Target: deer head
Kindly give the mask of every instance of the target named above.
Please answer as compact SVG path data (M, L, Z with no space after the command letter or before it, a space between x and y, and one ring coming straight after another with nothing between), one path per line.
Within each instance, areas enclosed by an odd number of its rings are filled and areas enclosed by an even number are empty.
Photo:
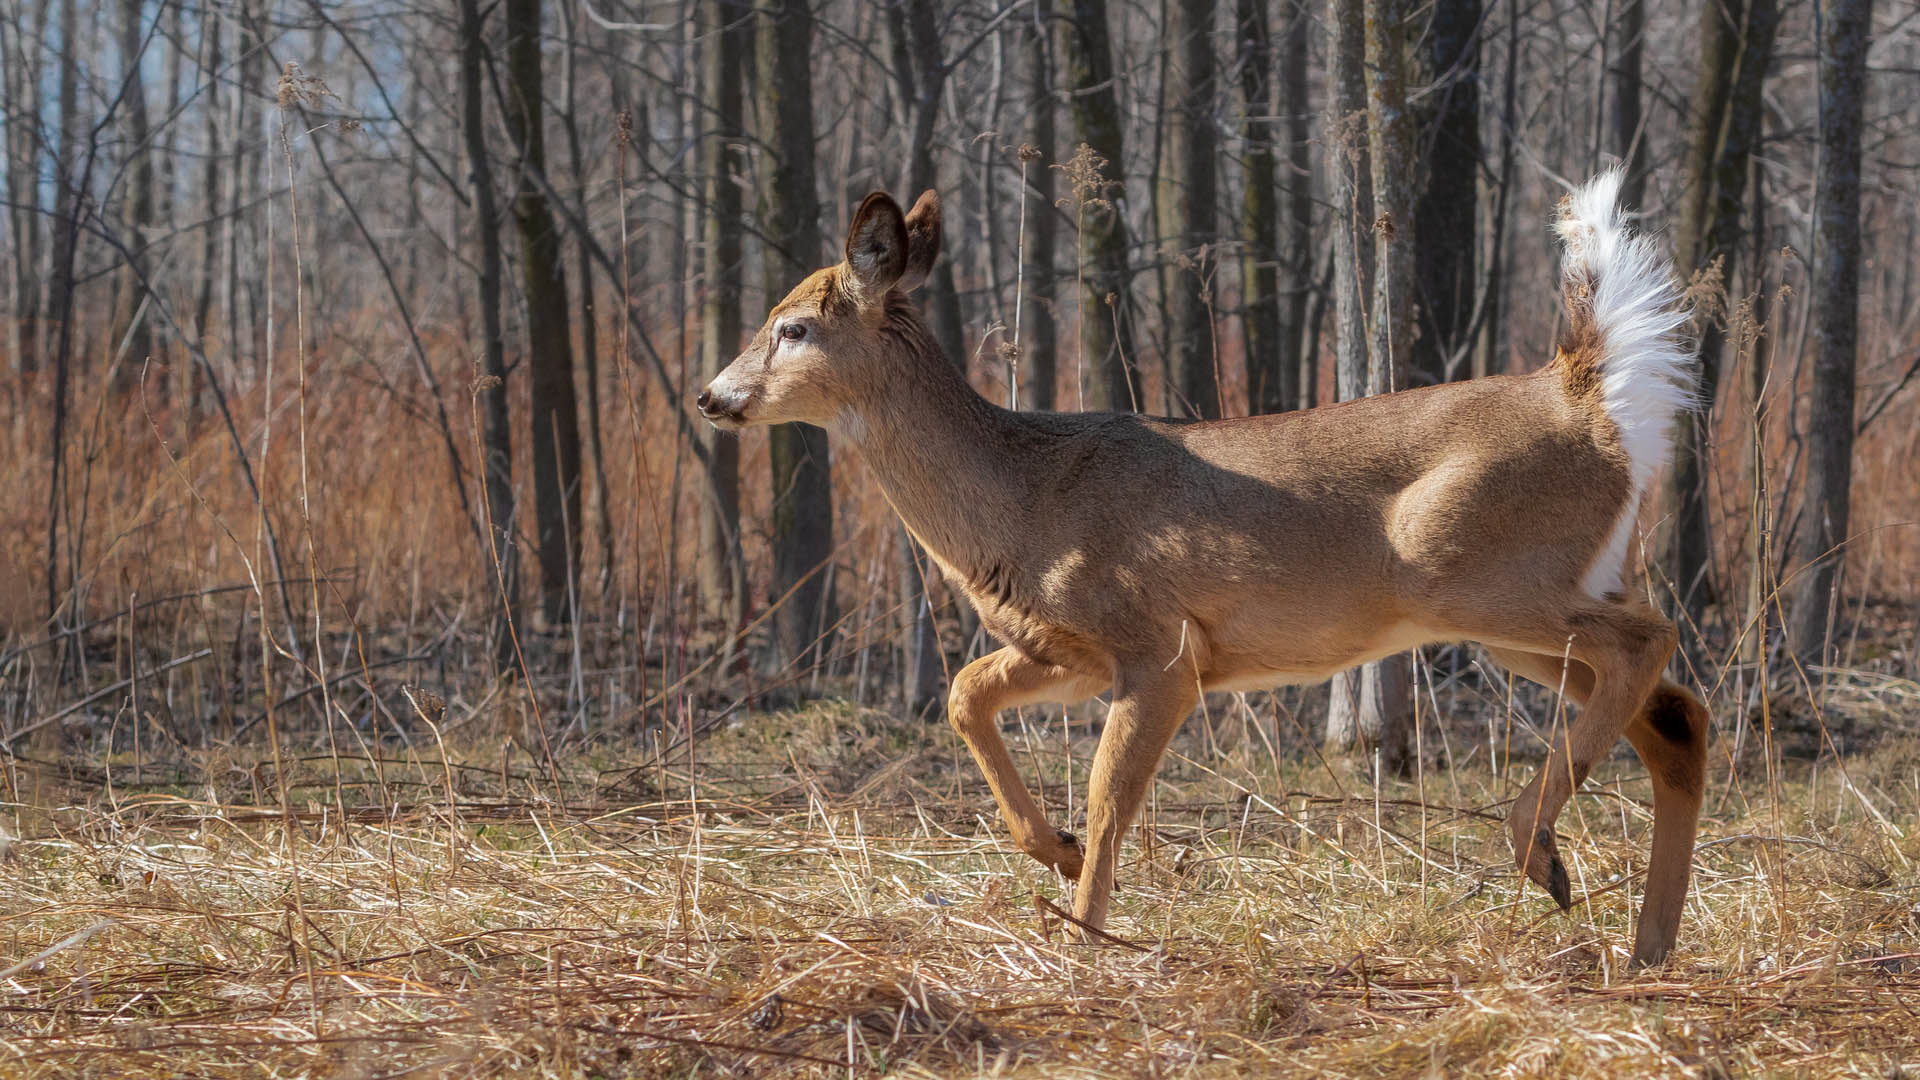
M703 416L722 429L797 421L827 425L901 361L882 335L889 319L911 314L889 309L888 296L907 293L924 282L939 251L941 206L935 191L927 190L905 214L885 192L870 193L856 210L845 241L843 262L810 273L772 312L744 351L699 394L696 403Z

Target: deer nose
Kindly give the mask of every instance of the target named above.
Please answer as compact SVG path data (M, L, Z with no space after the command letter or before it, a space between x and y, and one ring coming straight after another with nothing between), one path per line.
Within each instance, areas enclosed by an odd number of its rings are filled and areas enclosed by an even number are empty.
M696 399L696 405L704 414L707 410L712 400L711 388L703 388L698 395Z

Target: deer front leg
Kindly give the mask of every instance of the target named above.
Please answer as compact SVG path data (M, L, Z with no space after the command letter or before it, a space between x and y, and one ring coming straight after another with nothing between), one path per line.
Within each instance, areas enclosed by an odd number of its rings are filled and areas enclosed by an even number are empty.
M1042 701L1076 702L1091 696L1104 687L1104 681L1032 660L1009 646L967 664L954 678L948 700L948 718L965 742L985 777L1015 844L1032 857L1073 879L1082 873L1083 857L1079 843L1071 833L1048 826L1043 811L1022 780L998 730L996 716L1001 710Z
M1142 670L1122 669L1116 681L1113 708L1094 758L1088 789L1088 858L1080 875L1074 906L1074 916L1091 928L1104 928L1122 840L1135 820L1170 741L1194 705L1198 690L1190 670L1161 671L1158 665L1148 665Z

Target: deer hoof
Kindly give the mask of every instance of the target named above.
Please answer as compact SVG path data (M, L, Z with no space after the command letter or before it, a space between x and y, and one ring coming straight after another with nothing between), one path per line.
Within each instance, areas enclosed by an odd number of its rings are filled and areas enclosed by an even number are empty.
M1531 850L1521 850L1517 855L1528 878L1546 890L1563 911L1570 910L1572 905L1571 882L1565 865L1558 855L1556 843L1550 830L1543 827L1536 830L1529 846Z

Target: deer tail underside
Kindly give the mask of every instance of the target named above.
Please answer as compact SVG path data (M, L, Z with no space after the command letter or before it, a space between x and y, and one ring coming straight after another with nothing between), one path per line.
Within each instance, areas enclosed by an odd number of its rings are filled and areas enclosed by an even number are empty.
M1555 228L1563 243L1562 290L1570 321L1560 351L1571 385L1597 393L1630 464L1631 496L1623 517L1630 519L1655 475L1670 459L1675 416L1697 405L1697 374L1694 353L1678 333L1687 316L1669 262L1651 240L1629 229L1617 201L1624 173L1616 169L1597 176L1562 200ZM1610 549L1596 564L1587 584L1596 596L1617 587L1620 561ZM1625 549L1627 519L1607 547Z

